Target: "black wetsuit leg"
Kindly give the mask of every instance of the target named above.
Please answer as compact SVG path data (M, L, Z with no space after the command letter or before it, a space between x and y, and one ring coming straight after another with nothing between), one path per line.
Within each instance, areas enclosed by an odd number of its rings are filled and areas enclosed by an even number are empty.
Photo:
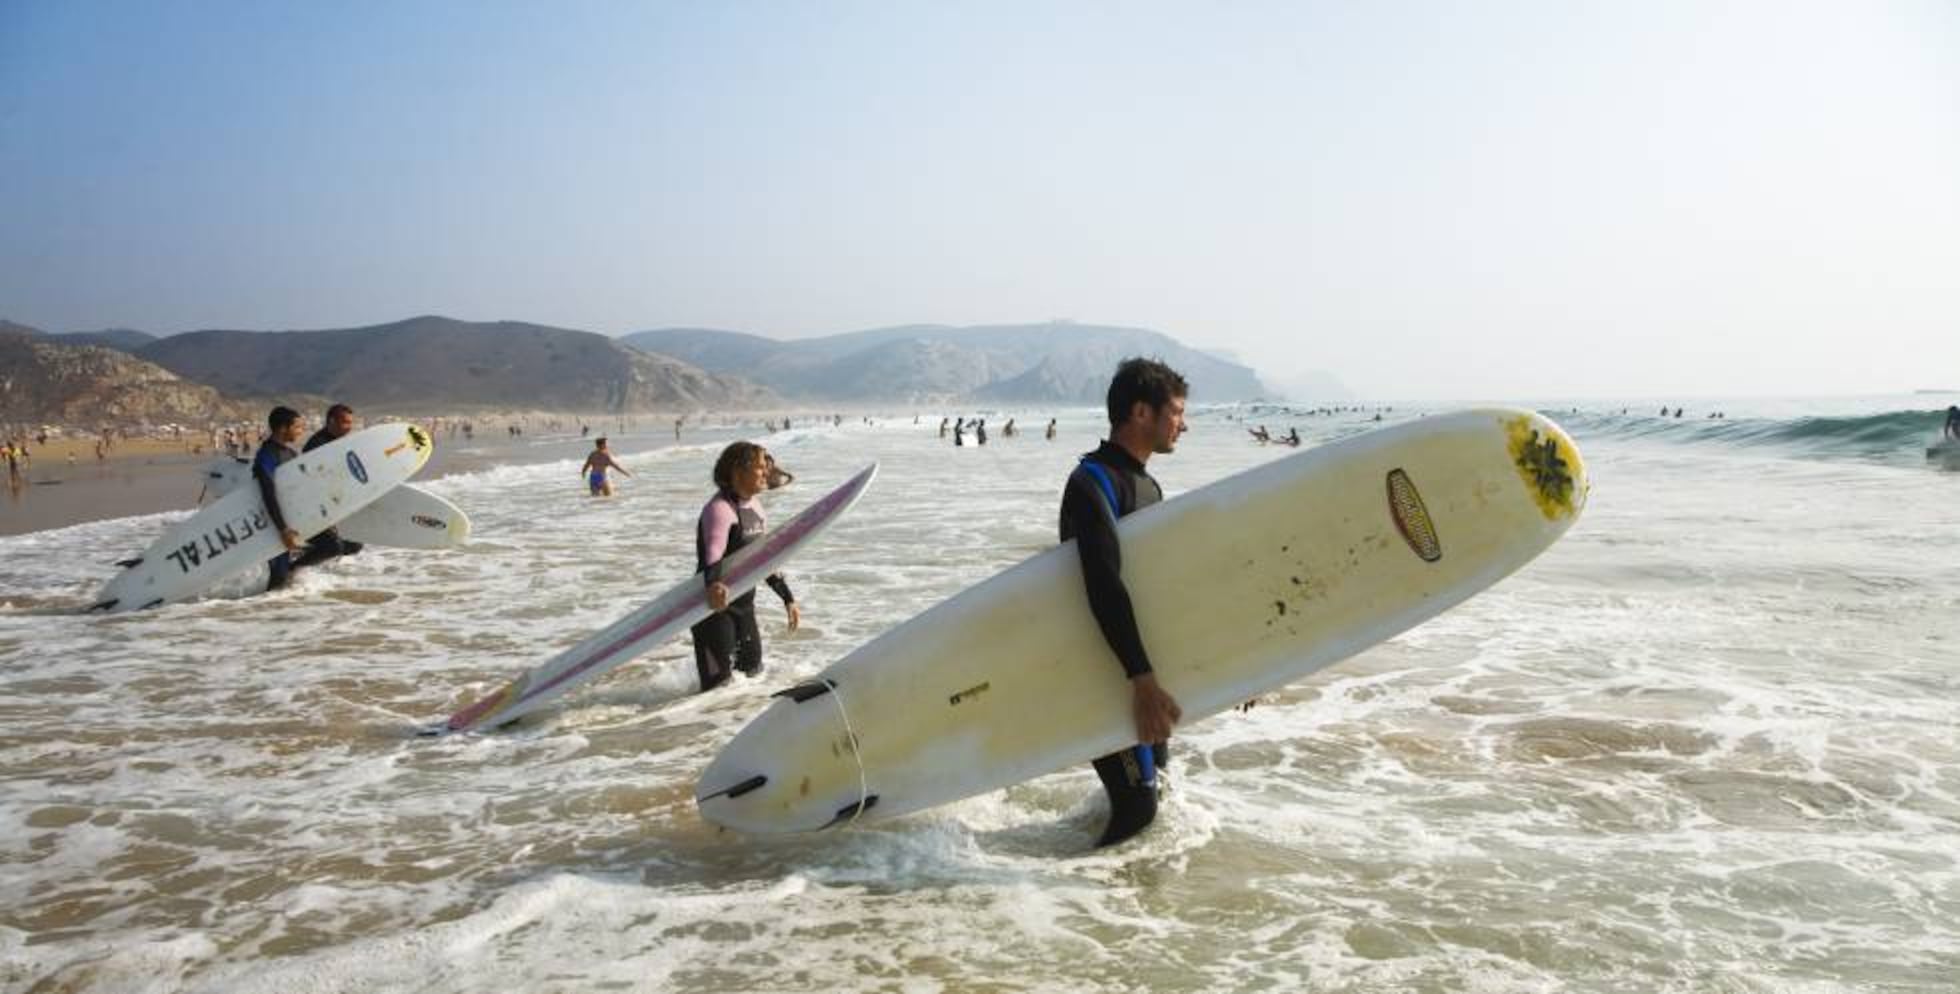
M691 629L700 690L705 692L726 682L731 675L737 639L735 634L736 623L726 610L709 616Z
M1096 845L1102 847L1117 844L1137 834L1153 822L1157 809L1159 781L1146 783L1134 746L1096 759L1093 764L1109 798L1111 810L1109 823ZM1159 772L1166 767L1169 759L1167 743L1159 743L1151 747L1155 767Z
M730 603L727 609L711 616L692 628L697 669L701 690L705 691L725 683L735 670L754 677L762 671L762 646L755 613L754 595L752 593Z
M335 528L330 528L313 537L309 542L307 551L292 564L294 569L314 566L334 558L352 554L360 550L360 544L343 540Z
M293 566L293 556L289 553L282 553L268 561L269 573L268 592L281 589L290 583Z
M756 614L755 597L752 593L730 605L729 613L733 618L735 641L733 663L735 669L749 676L757 676L762 670L762 646Z

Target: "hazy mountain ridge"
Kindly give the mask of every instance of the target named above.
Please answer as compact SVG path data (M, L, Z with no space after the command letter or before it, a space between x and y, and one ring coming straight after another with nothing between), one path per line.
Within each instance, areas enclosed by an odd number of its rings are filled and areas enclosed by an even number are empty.
M1270 393L1252 369L1183 345L1167 335L1147 329L1062 323L977 326L907 325L792 341L779 341L741 333L690 329L659 329L622 336L628 344L755 380L790 397L844 401L984 401L1030 403L1100 404L1112 369L1125 356L1160 357L1188 377L1194 397L1206 402L1254 399Z
M132 329L107 329L90 332L54 333L35 327L0 318L0 336L44 337L55 343L70 345L96 345L131 353L145 345L158 340L158 336Z
M170 336L143 347L138 355L183 376L231 393L270 396L317 394L362 407L428 413L517 408L597 412L635 412L766 406L777 400L768 391L742 379L712 374L688 363L634 349L595 333L517 322L471 322L426 315L384 325L312 331L199 331Z
M52 337L61 343L94 345L116 349L133 354L149 344L159 340L159 336L138 330L117 328L90 332L63 333Z
M228 398L210 386L189 381L157 365L105 346L64 343L59 336L18 334L0 334L0 420L27 424L118 425L173 423L192 424L255 418L254 407L247 402Z

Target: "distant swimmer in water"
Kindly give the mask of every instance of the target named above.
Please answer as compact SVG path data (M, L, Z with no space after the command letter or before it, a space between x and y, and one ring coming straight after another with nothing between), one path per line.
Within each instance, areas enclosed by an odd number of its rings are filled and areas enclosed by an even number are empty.
M1056 419L1051 418L1046 429L1046 439L1051 441L1055 439L1057 434Z
M939 436L942 440L947 436L950 425L950 419L943 417L939 427Z
M1255 429L1248 429L1249 433L1253 439L1263 445L1272 441L1270 434L1265 425L1261 425Z
M1289 435L1281 441L1290 446L1297 447L1302 443L1296 427L1289 429Z
M700 688L704 692L726 682L735 670L754 677L763 669L762 646L755 614L755 590L731 599L729 588L722 581L722 566L727 557L763 536L767 527L757 495L768 488L770 462L768 453L760 446L746 441L732 443L719 455L713 470L716 491L700 513L696 533L697 563L713 614L691 629ZM800 611L785 579L779 573L768 576L765 581L786 606L788 628L794 632L800 626Z
M1948 439L1960 439L1960 405L1955 405L1948 408L1942 431L1942 437Z
M987 444L987 433L984 419L980 419L976 422L975 431L975 435L977 444L983 446Z
M956 447L963 447L965 443L965 420L962 416L954 426L953 431L954 443Z
M607 437L601 436L595 440L595 448L588 456L580 470L581 475L587 479L591 496L613 496L613 490L608 474L608 470L615 469L629 477L633 475L617 462L609 451Z
M1016 433L1015 419L1010 418L1004 426L1002 433L1004 437L1014 437Z

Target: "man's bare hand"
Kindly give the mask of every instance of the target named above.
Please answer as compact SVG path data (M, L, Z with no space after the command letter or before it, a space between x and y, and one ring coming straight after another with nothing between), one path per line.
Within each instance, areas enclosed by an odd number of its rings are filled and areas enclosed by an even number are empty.
M718 581L709 585L707 589L708 602L711 610L718 613L726 609L729 601L729 591L726 585Z
M791 601L785 605L787 616L787 623L790 631L796 631L800 625L800 610L796 602Z
M284 546L289 552L296 553L301 552L305 547L298 532L294 529L287 528L281 531L281 539Z
M1133 708L1139 743L1152 744L1167 741L1176 722L1181 719L1181 708L1177 701L1159 685L1154 675L1148 673L1132 678Z

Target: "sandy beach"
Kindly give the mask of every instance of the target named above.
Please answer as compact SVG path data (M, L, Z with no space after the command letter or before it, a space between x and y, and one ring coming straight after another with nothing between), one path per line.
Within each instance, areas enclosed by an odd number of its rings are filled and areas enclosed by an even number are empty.
M202 434L186 434L183 439L138 437L119 440L98 458L93 435L76 433L49 439L46 447L35 445L19 480L10 480L0 501L0 535L17 535L98 520L187 509L197 506L203 491L202 469L217 457ZM575 415L526 415L521 419L533 426L556 421L558 430L527 429L523 435L510 435L507 426L521 420L515 417L437 418L435 453L415 479L425 481L497 465L521 465L582 458L598 435L608 434L612 450L631 468L631 456L677 444L671 416L645 415L626 421L623 431L617 419L581 418ZM765 422L782 414L733 414L683 426L680 444L766 433ZM468 435L447 426L468 420L484 427ZM393 419L385 417L362 422L362 427ZM590 436L580 435L581 424L590 424ZM567 487L575 487L578 481L568 472ZM789 416L801 424L811 417ZM308 432L318 425L309 419Z

